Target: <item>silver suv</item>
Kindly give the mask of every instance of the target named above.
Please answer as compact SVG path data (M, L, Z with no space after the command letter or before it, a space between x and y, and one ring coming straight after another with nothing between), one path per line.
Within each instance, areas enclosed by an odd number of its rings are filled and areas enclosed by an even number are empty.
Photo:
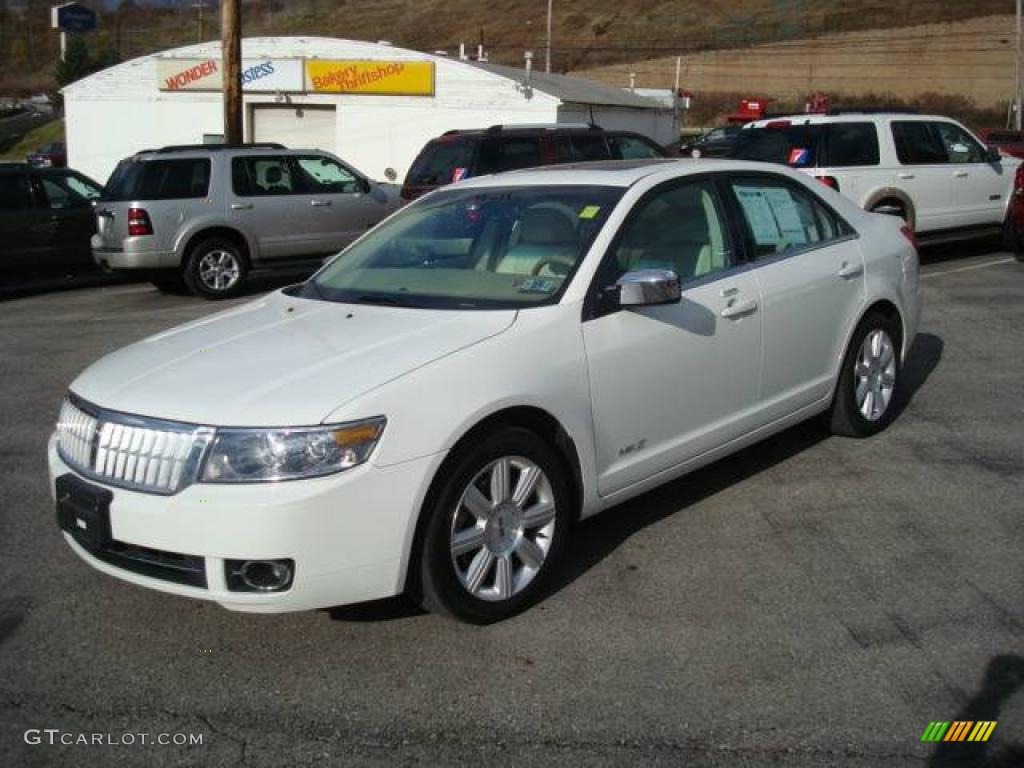
M141 152L120 162L108 181L103 198L96 204L97 232L92 241L93 258L102 267L115 271L143 272L162 291L186 286L194 294L212 299L236 294L252 270L314 268L396 209L400 203L396 188L374 183L334 156L317 150L290 150L278 144L252 144L235 147L216 145L178 146Z

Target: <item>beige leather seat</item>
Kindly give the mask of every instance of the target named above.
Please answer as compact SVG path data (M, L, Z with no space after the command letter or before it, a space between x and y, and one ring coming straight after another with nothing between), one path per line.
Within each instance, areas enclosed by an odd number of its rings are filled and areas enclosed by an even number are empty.
M543 264L549 264L543 273L566 274L579 256L579 236L571 219L564 213L553 208L537 207L526 210L519 223L518 232L512 236L516 239L497 264L496 272L526 275L537 274Z

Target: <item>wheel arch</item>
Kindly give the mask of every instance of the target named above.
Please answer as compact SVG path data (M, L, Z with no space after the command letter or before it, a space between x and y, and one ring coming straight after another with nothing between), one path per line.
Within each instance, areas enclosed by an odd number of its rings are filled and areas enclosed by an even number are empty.
M229 240L239 247L242 256L248 267L252 268L253 260L251 245L244 234L232 227L220 224L203 226L190 233L186 233L181 239L177 250L181 257L181 264L185 267L186 260L192 249L202 240L214 237L221 237Z
M863 206L865 210L869 211L880 204L890 201L897 203L902 206L907 216L907 221L911 228L916 230L916 210L912 200L906 192L896 187L886 187L873 191L866 199Z
M550 445L564 464L573 506L573 518L578 520L583 506L584 493L582 464L575 441L558 419L545 409L530 405L514 405L504 407L479 419L456 439L435 471L418 510L414 532L409 543L404 576L404 587L406 591L420 589L417 583L423 539L426 532L428 517L424 512L431 507L440 491L441 481L447 468L455 461L460 451L497 429L505 427L520 427L528 429Z

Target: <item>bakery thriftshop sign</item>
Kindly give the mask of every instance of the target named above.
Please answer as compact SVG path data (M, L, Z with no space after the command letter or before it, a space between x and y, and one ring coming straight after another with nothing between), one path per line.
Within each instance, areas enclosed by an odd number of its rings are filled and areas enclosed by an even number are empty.
M347 94L433 96L435 87L434 63L429 61L285 59L245 59L242 64L241 78L243 90L250 92L313 92ZM161 91L220 91L222 86L222 65L219 58L172 59L157 59L157 82Z

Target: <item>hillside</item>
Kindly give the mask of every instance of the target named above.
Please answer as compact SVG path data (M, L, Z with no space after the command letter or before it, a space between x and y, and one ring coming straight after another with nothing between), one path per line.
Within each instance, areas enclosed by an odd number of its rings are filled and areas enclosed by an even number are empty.
M948 22L1006 12L1007 0L967 0L959 4L940 0L848 0L840 5L831 0L732 0L714 4L701 0L559 0L555 3L553 67L559 71L577 71L615 63L632 62L685 53L731 48L862 30L906 27L925 22ZM427 51L444 50L454 54L461 40L472 46L482 41L494 62L519 63L525 49L533 50L542 66L547 0L251 0L243 3L244 34L313 34L373 40L386 39L398 45ZM87 38L94 55L111 62L219 35L215 0L208 0L201 30L195 0L153 4L138 0L125 0L114 11L110 2L87 2L100 12L100 29ZM58 37L49 27L49 0L21 0L0 5L0 93L52 88L53 65L58 55Z

